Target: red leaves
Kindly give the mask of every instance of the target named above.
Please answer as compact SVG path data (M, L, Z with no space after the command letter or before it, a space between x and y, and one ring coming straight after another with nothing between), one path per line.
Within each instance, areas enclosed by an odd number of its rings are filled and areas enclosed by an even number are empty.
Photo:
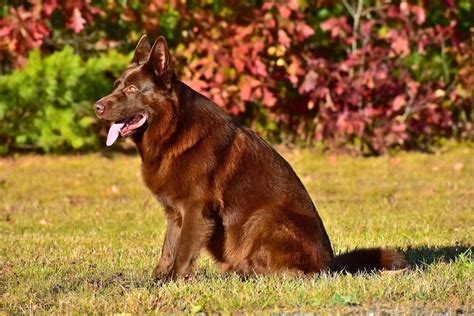
M276 104L277 100L273 94L273 93L268 90L267 88L263 88L263 104L268 107L272 107Z
M279 31L278 29L278 39L279 43L286 47L287 48L289 48L291 44L290 41L290 40L285 31L280 29Z
M300 94L301 93L305 93L310 92L315 89L318 77L318 74L312 70L307 73L303 82L299 89Z
M43 21L39 10L33 8L32 12L27 10L21 6L17 8L11 8L10 15L0 20L0 33L2 38L0 40L0 48L4 42L16 65L19 66L24 62L23 54L29 50L40 47L44 39L49 35L49 31Z
M55 9L57 8L58 4L57 0L45 0L43 1L42 1L44 13L47 16L51 16Z
M312 27L311 27L305 23L301 22L297 22L296 26L297 28L297 32L299 32L302 36L305 39L311 36L315 33Z
M362 36L365 37L369 37L371 33L372 29L375 24L375 21L371 20L367 21L362 22L360 31Z
M395 32L393 32L393 37L392 35L393 41L391 47L396 54L401 56L403 57L409 54L410 52L409 44L408 40L404 37L399 35Z
M288 69L286 69L289 81L291 82L293 86L296 86L298 82L298 78L303 75L305 71L302 67L302 61L298 58L296 56L292 56L291 58L291 62L287 68Z
M70 22L66 25L71 28L77 33L81 31L84 27L84 25L86 22L86 21L82 16L78 8L74 8L73 13Z
M321 29L326 32L330 31L332 39L333 38L347 38L347 36L351 31L352 29L350 25L348 24L346 16L342 16L338 18L332 17L320 24Z
M259 59L258 58L255 62L254 66L250 67L251 70L254 74L259 75L264 77L267 76L267 72L265 64Z
M399 110L406 104L405 95L397 95L392 103L392 107L393 111L397 111Z
M30 0L29 10L22 6L12 7L9 15L0 20L0 49L4 46L12 58L16 66L19 66L27 52L32 49L41 47L45 38L51 35L49 24L46 22L54 12L59 11L66 22L65 26L72 29L76 33L84 29L84 25L93 21L95 15L99 14L101 10L91 4L91 0L69 0L63 1L59 4L57 0L34 1Z
M323 31L328 31L335 27L336 27L338 20L337 18L329 18L329 19L321 23L320 26Z
M415 18L416 23L419 25L423 24L425 21L426 20L425 11L422 7L418 6L413 6L413 11Z
M239 59L234 59L236 60L233 60L234 65L237 70L237 71L242 72L244 70L245 64L244 62Z
M249 101L251 100L252 92L252 86L250 82L249 81L245 81L240 87L240 93L239 93L241 100L245 101Z
M283 5L280 5L277 7L280 14L283 18L288 19L290 17L291 11L288 7Z
M250 104L257 105L254 116L264 111L269 119L277 121L279 125L305 139L316 139L329 146L356 143L372 152L383 152L392 146L410 146L411 142L419 142L434 135L447 135L456 129L468 131L474 128L471 122L459 122L451 113L458 112L469 103L470 93L468 87L472 86L472 67L469 62L469 46L455 37L456 20L442 25L426 26L427 14L432 14L422 4L414 5L406 1L392 3L383 1L373 7L365 7L357 28L353 29L354 20L349 13L329 18L318 25L323 32L315 33L315 17L304 1L264 1L261 6L246 6L244 13L230 6L227 14L217 14L205 6L197 5L190 9L176 1L153 0L142 2L137 10L128 4L118 9L104 6L111 19L119 18L125 23L136 25L126 37L130 42L138 28L155 35L163 30L163 20L158 18L172 7L180 14L175 41L180 43L173 53L180 77L194 88L210 98L232 115L240 115ZM0 47L8 47L8 51L17 61L31 48L41 46L45 38L52 35L47 20L52 14L59 13L64 17L65 26L73 32L88 32L100 10L92 5L91 0L35 0L30 11L19 6L14 13L0 21ZM441 51L442 46L448 62L460 64L458 73L448 72L449 81L441 75L433 80L427 73L444 73L443 69L418 69ZM416 54L427 54L422 63L413 59Z
M412 5L406 2L402 2L400 5L400 11L404 16L408 17L413 16L415 21L418 25L420 25L424 23L426 18L425 14L425 10L420 6L416 5Z
M394 121L391 127L391 131L395 133L400 133L404 132L407 128L406 124L401 123Z
M411 53L411 47L439 47L452 33L453 29L452 25L420 28L426 19L424 8L403 2L400 7L389 5L386 12L387 16L382 25L376 18L369 20L361 19L359 30L355 33L344 18L331 18L320 24L321 29L329 34L333 50L349 52L345 57L335 60L310 57L305 70L306 74L298 90L300 94L308 96L309 104L318 108L314 138L330 144L339 143L346 144L356 137L366 143L371 152L383 152L394 146L410 146L421 139L429 139L430 135L448 134L453 125L453 121L450 111L443 105L450 94L444 91L447 83L442 80L426 81L421 84L410 69L405 68L406 59ZM356 41L356 46L346 47L349 39Z

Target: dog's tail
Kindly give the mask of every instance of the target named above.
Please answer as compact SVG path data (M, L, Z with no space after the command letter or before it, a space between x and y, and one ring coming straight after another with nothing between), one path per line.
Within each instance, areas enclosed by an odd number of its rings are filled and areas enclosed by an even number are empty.
M371 248L367 249L358 249L336 256L333 261L331 266L331 270L337 272L344 272L351 273L366 272L386 270L400 270L408 267L408 263L403 254L393 250L388 250L380 248Z

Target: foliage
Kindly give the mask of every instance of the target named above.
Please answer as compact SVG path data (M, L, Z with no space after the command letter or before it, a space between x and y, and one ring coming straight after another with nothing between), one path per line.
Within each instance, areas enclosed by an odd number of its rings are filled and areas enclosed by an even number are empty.
M47 38L52 35L51 26L46 21L50 20L52 24L58 28L62 27L67 29L71 29L77 33L84 29L84 24L93 22L94 17L102 12L98 7L92 5L90 0L68 0L59 2L56 0L49 0L45 1L30 1L23 4L9 6L9 12L0 22L0 46L7 45L7 51L11 56L17 65L22 65L25 61L23 57L29 50L41 47Z
M71 43L77 52L87 57L114 47L129 51L143 32L153 36L164 34L174 52L175 64L182 79L242 121L273 140L303 141L308 144L321 144L326 147L345 148L372 154L382 153L392 148L428 148L447 137L472 139L473 129L472 117L474 70L470 57L469 31L473 26L471 1L404 1L386 2L359 0L337 2L273 1L224 2L219 0L185 1L104 1L81 0L77 1L32 1L22 6L8 5L10 13L0 20L0 50L4 64L21 65L25 52L34 47L40 47L45 51L55 50Z
M271 120L309 142L320 141L329 146L352 146L359 151L378 154L394 146L415 147L431 145L441 137L467 134L472 131L471 107L472 97L468 91L468 68L472 70L469 60L469 44L464 42L454 42L456 21L449 19L447 25L425 26L426 14L425 8L403 2L398 5L390 4L356 8L346 4L351 16L334 16L322 21L316 18L312 22L295 1L281 3L265 2L261 8L254 9L247 15L234 20L194 11L192 21L200 21L189 33L188 45L177 46L177 54L187 62L178 62L187 68L182 70L189 83L234 114L248 113L249 103L258 102ZM250 112L250 120L255 119L255 114Z
M402 2L399 6L392 5L370 8L370 19L364 17L364 11L355 12L355 8L349 9L354 16L353 28L345 17L331 18L320 24L321 30L330 34L330 48L341 53L343 57L336 60L308 55L305 79L298 89L299 93L309 97L308 105L317 107L315 138L320 140L335 139L344 143L360 143L359 150L380 153L391 147L399 145L410 147L429 145L436 141L436 137L458 135L473 129L470 115L471 97L467 91L469 86L462 83L463 75L456 71L466 71L469 66L469 43L458 43L449 47L448 40L454 37L456 21L450 20L448 25L423 26L426 12L422 7Z
M22 69L0 77L0 137L0 153L6 153L14 149L20 150L25 149L42 150L47 152L74 149L86 149L96 145L96 137L93 127L92 103L110 90L109 78L117 75L126 64L127 58L114 52L83 62L81 58L73 53L72 48L67 47L61 51L43 58L39 51L33 51L30 55L28 64Z

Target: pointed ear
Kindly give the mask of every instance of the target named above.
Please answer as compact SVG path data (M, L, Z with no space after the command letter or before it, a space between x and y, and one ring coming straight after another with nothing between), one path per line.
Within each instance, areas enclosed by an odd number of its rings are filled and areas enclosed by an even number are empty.
M147 61L151 50L147 35L143 35L140 39L135 49L134 56L131 62L137 64L135 65L140 65L146 62Z
M161 36L156 39L156 40L151 50L149 57L148 62L151 67L156 75L159 76L163 74L168 68L170 64L170 55L165 38Z

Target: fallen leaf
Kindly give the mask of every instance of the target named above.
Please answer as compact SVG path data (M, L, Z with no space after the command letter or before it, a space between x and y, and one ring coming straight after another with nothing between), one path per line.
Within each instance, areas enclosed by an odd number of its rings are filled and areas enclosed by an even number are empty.
M389 160L389 164L393 166L396 166L400 164L401 162L402 161L398 158L390 158Z
M39 222L40 225L47 226L45 225L50 225L50 223L44 219L41 219Z
M457 164L456 162L453 166L453 167L455 171L459 171L463 169L464 166L463 163L459 162Z
M111 190L112 193L117 194L118 194L120 190L119 189L116 185L112 185Z

